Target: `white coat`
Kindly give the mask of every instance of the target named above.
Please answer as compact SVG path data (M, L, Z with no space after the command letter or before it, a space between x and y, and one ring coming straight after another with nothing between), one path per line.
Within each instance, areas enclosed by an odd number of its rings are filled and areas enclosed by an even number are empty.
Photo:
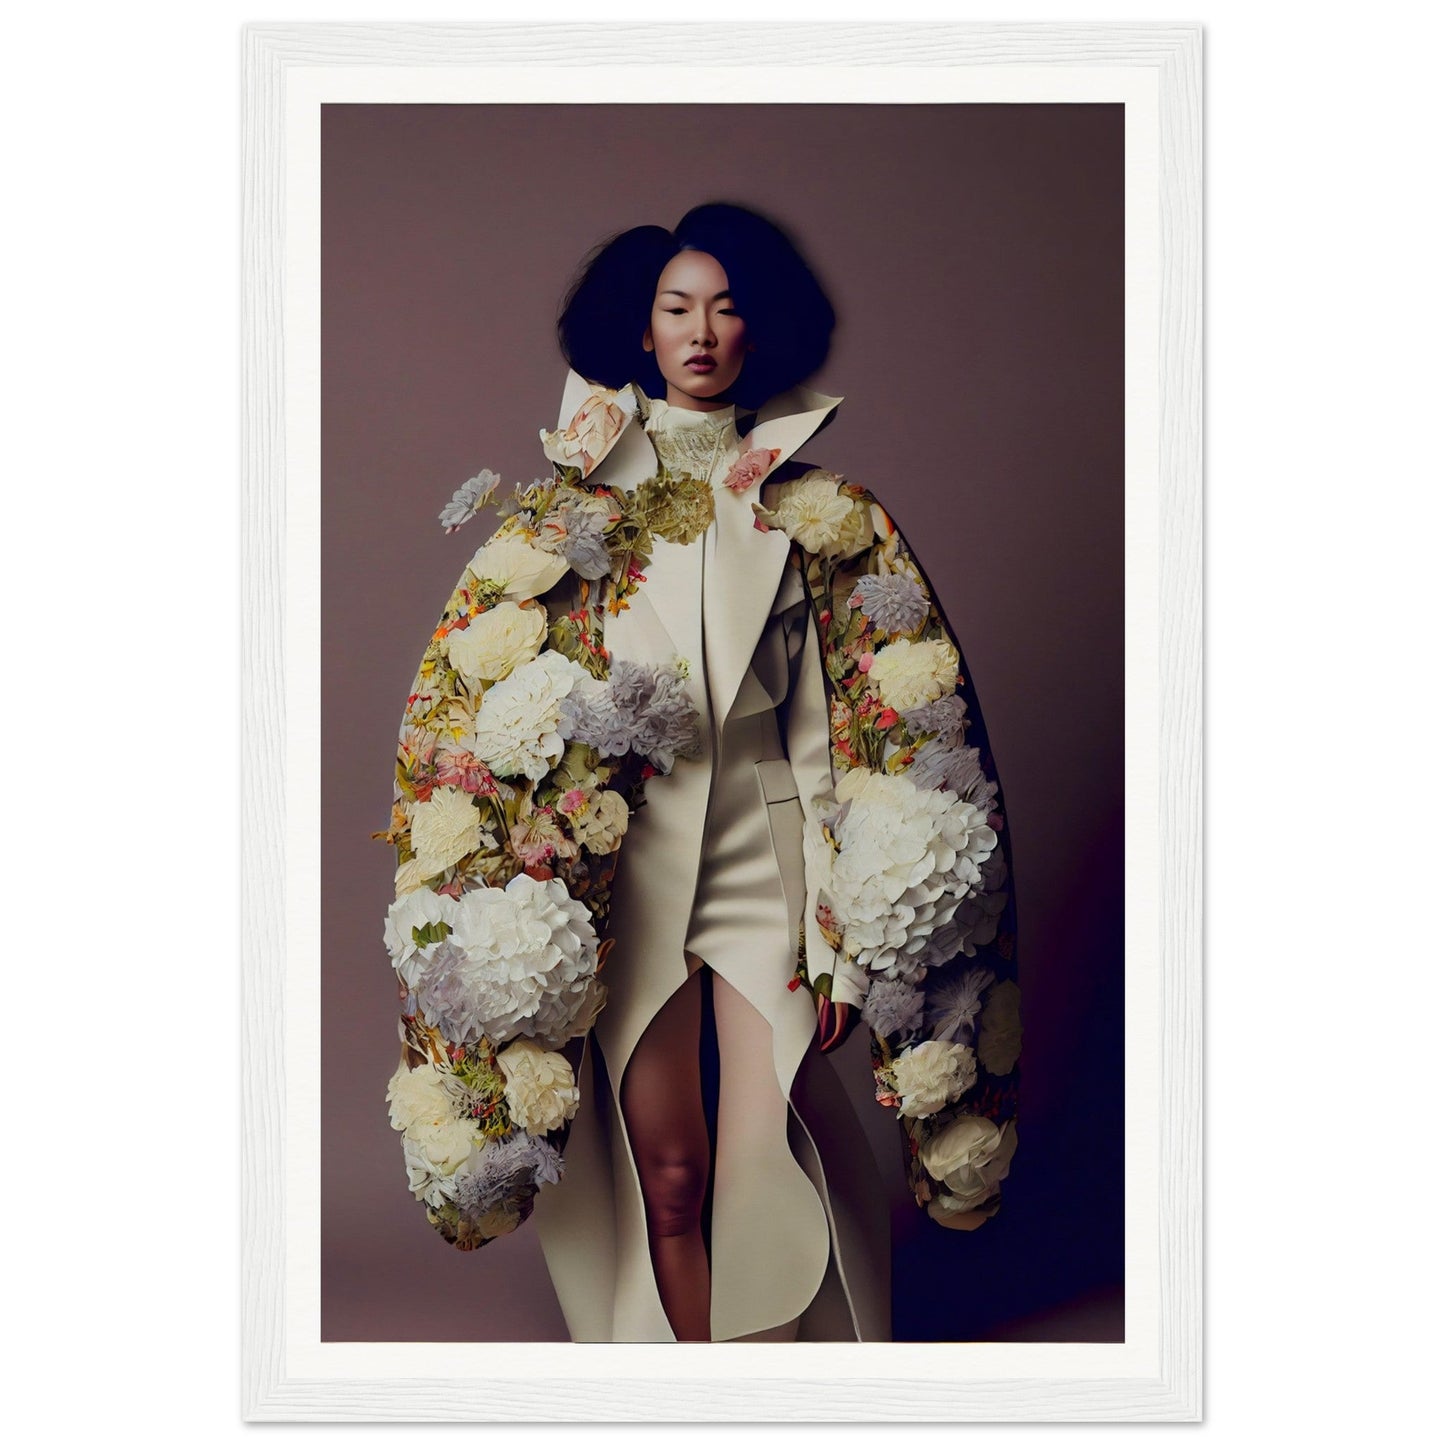
M685 951L706 827L746 824L748 810L763 810L773 847L760 878L759 916L777 920L767 946L725 950L707 962L758 1011L748 1068L772 1071L777 1090L765 1089L774 1107L759 1107L755 1076L746 1108L728 1110L729 1071L725 1060L718 1130L711 1237L713 1339L746 1339L801 1317L798 1339L889 1339L889 1221L882 1185L865 1137L830 1062L816 1052L816 1014L807 988L790 989L801 917L809 949L832 955L818 933L805 880L802 843L814 796L831 785L826 703L816 641L786 534L755 529L750 504L762 488L719 498L717 528L690 547L726 549L727 570L713 573L703 609L698 606L696 550L656 539L645 582L605 629L611 656L656 665L686 660L695 703L714 722L701 753L648 784L647 801L631 821L614 882L610 932L615 941L604 975L610 993L577 1072L584 1097L567 1142L565 1179L540 1191L533 1218L573 1340L671 1341L650 1261L641 1189L619 1102L623 1071L645 1029L687 974ZM841 401L800 387L764 406L742 447L776 449L775 472L805 443ZM658 458L640 420L629 420L586 481L630 490L654 474ZM571 373L558 426L565 427L587 397L587 382ZM772 726L772 708L788 719L785 739Z

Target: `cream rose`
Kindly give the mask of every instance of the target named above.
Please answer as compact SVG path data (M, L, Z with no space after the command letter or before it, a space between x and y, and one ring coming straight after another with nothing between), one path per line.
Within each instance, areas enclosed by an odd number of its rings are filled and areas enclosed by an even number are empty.
M608 789L593 794L584 810L573 820L572 826L575 839L594 854L603 855L615 851L627 829L630 815L626 801L618 792Z
M548 1052L529 1039L518 1039L497 1055L497 1064L505 1079L505 1098L513 1121L530 1134L544 1134L553 1131L575 1115L580 1099L570 1064L560 1053Z
M893 1073L902 1115L915 1118L931 1115L957 1100L976 1082L977 1072L973 1048L964 1045L929 1039L904 1051L894 1060Z
M389 1081L386 1098L390 1106L389 1114L391 1126L398 1131L410 1132L414 1129L434 1128L457 1120L450 1094L437 1070L428 1063L411 1070L403 1061Z
M867 675L868 685L886 705L900 712L932 702L954 690L958 670L959 656L952 644L943 639L916 642L900 639L878 648Z
M482 830L480 814L467 793L453 785L434 789L427 801L415 805L411 826L411 840L418 864L425 877L435 877L481 846Z
M1017 983L1006 979L993 989L982 1012L978 1045L978 1056L988 1073L999 1076L1010 1073L1021 1052L1020 994Z
M929 1213L941 1223L949 1223L945 1215L975 1209L998 1192L998 1185L1008 1175L1010 1163L1017 1146L1016 1128L1013 1120L1007 1120L1001 1129L988 1119L964 1114L925 1142L919 1149L919 1160L930 1175L948 1189L953 1197L948 1205L941 1205L941 1196L930 1204ZM940 1204L940 1209L935 1211L933 1204Z
M514 668L538 655L547 630L546 612L539 606L523 608L514 602L505 601L473 617L466 628L448 633L445 644L448 658L469 681L495 681L506 677Z
M547 553L531 545L525 538L515 535L494 536L472 558L469 568L478 579L495 581L502 586L504 599L527 599L540 595L555 585L569 569L565 558Z

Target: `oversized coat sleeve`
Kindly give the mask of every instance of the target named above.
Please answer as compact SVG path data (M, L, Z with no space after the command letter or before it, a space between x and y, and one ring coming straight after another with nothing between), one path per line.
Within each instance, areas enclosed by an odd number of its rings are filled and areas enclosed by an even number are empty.
M806 603L789 635L794 664L787 723L787 746L805 811L807 903L800 949L800 975L814 992L861 1007L870 1030L877 1098L900 1115L910 1185L920 1205L949 1228L974 1228L995 1211L1016 1143L1019 1042L1016 922L1010 839L996 764L970 670L924 570L884 508L862 488L839 486L838 495L852 501L858 534L829 548L825 533L794 535L794 563ZM968 856L899 897L887 922L890 939L907 939L895 951L857 946L856 911L840 882L839 854L871 843L846 830L860 781L876 775L913 785L889 783L901 812L948 814L938 848L962 847ZM951 911L916 894L963 893ZM784 526L790 514L781 506L759 515ZM806 488L811 479L835 476L814 471L792 485Z

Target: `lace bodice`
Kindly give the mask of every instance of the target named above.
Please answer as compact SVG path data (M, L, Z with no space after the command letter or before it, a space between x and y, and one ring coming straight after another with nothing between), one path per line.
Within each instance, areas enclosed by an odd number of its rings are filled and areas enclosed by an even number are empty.
M645 428L662 462L671 472L688 474L697 479L710 479L715 477L719 464L736 453L739 443L736 421L737 408L733 406L710 412L693 411L655 400L649 402Z

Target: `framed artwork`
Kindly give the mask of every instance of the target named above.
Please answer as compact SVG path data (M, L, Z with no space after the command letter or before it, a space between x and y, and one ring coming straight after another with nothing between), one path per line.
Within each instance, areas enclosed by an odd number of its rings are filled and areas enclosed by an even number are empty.
M250 26L245 35L245 352L244 1327L246 1416L253 1420L1011 1420L1200 1419L1201 35L1191 25L612 26ZM754 206L795 237L838 306L832 351L810 386L847 399L808 456L878 494L917 550L966 656L1008 795L1025 1027L1016 1154L998 1215L976 1231L940 1230L908 1193L892 1109L878 1107L863 1028L833 1058L890 1192L890 1340L574 1344L531 1227L463 1253L436 1237L412 1197L385 1097L396 1058L396 998L381 935L396 859L373 835L387 830L398 717L439 607L488 525L451 536L436 520L456 487L486 467L523 484L546 466L536 436L565 423L557 305L584 254L630 225L667 226L708 200Z

